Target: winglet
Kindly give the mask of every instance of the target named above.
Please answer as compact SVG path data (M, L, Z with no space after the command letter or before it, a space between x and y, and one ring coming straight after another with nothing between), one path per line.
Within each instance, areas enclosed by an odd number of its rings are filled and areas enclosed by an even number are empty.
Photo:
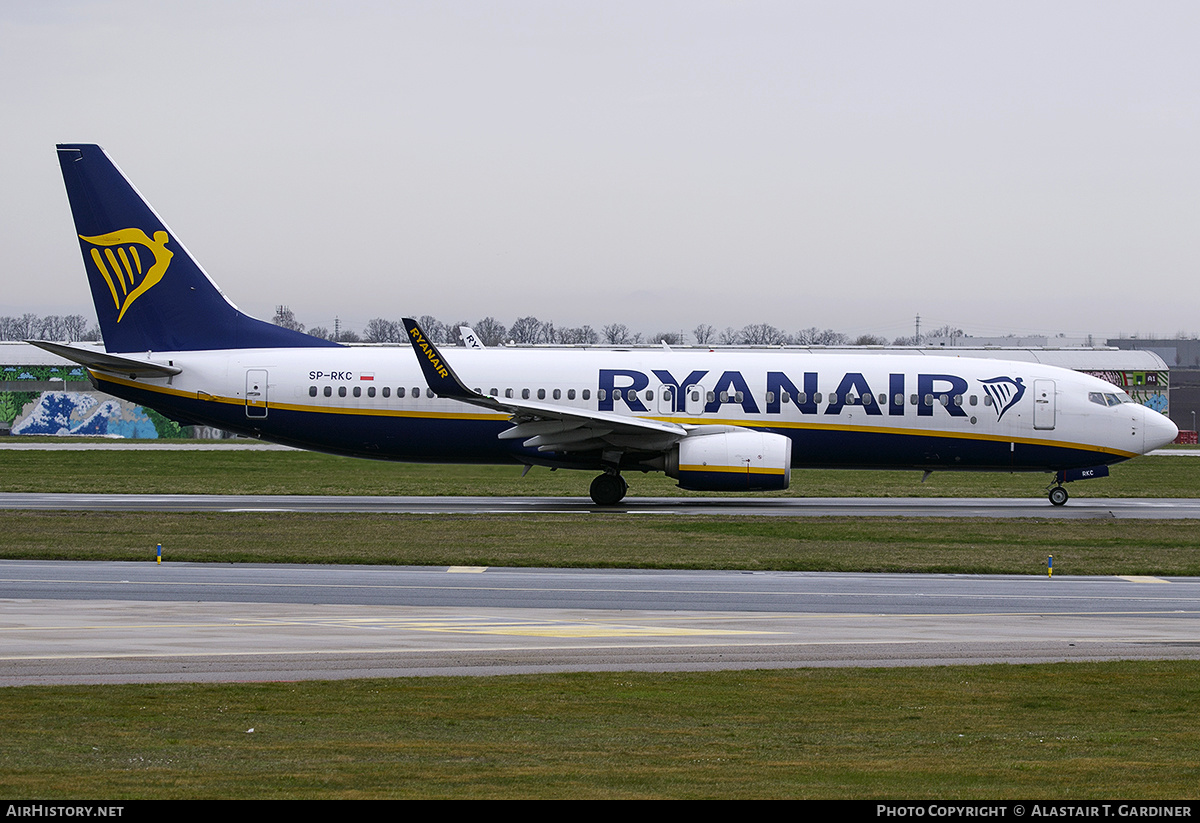
M402 320L430 390L439 396L474 402L484 401L491 405L491 400L468 389L451 368L432 341L426 336L416 321L410 318L403 318Z

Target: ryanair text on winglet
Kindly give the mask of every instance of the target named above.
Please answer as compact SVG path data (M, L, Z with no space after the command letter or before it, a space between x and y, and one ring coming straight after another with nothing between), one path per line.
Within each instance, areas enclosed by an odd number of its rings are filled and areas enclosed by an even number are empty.
M426 340L421 333L419 329L413 328L410 333L419 348L424 351L427 358L439 376L445 378L449 376L449 372L443 364L438 356L436 351Z

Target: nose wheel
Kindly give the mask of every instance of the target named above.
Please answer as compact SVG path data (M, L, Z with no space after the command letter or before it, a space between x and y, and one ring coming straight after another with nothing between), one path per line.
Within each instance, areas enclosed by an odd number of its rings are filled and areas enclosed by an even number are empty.
M1051 504L1055 506L1062 506L1069 500L1069 495L1066 489L1062 486L1053 486L1048 493L1048 498Z
M625 480L618 474L609 474L605 473L595 478L590 485L590 497L597 506L613 506L620 502L626 494L628 486Z

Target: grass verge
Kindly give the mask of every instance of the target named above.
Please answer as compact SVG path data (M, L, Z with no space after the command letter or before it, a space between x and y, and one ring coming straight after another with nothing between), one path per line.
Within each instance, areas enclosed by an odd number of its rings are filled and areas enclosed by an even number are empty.
M251 451L233 449L216 451L0 451L0 492L382 495L559 496L587 497L592 472L534 470L522 479L519 466L458 466L388 463L293 451ZM938 472L923 483L919 471L794 470L791 488L777 496L810 497L1041 497L1050 475ZM1200 457L1147 456L1114 466L1111 477L1069 484L1072 497L1194 497L1200 494ZM674 481L660 474L627 474L631 496L714 496L678 490Z
M561 567L748 569L752 570L1044 574L1048 555L1054 555L1055 574L1200 575L1200 555L1195 521L1015 520L693 517L636 518L625 515L473 515L447 516L362 514L80 512L0 511L0 557L11 559L153 560L156 544L163 544L165 561Z
M1200 706L1200 663L1192 661L897 669L828 669L661 674L599 673L481 678L435 678L234 685L137 685L104 687L28 687L6 690L0 706L0 795L31 798L633 798L832 798L955 799L1072 798L1196 798L1200 788L1200 729L1192 720Z

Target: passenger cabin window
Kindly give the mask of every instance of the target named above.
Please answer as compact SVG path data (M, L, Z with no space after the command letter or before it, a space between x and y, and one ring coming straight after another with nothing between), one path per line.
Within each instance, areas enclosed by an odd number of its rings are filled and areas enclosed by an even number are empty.
M361 387L356 385L353 389L353 397L360 397L362 393Z
M574 400L576 396L576 389L569 389L567 393L567 400Z
M318 393L317 386L310 386L309 393L309 397L316 397Z
M582 399L586 401L590 399L590 393L591 395L590 389L583 389L582 392Z
M421 398L421 389L418 387L414 387L412 390L412 398Z
M323 393L325 397L332 397L332 387L328 386L324 386Z
M398 387L396 390L396 398L404 398L406 395L406 389L403 387Z
M345 386L340 386L338 389L338 396L343 398L347 396L347 391Z
M391 391L390 387L382 387L382 396L387 399L390 395Z

